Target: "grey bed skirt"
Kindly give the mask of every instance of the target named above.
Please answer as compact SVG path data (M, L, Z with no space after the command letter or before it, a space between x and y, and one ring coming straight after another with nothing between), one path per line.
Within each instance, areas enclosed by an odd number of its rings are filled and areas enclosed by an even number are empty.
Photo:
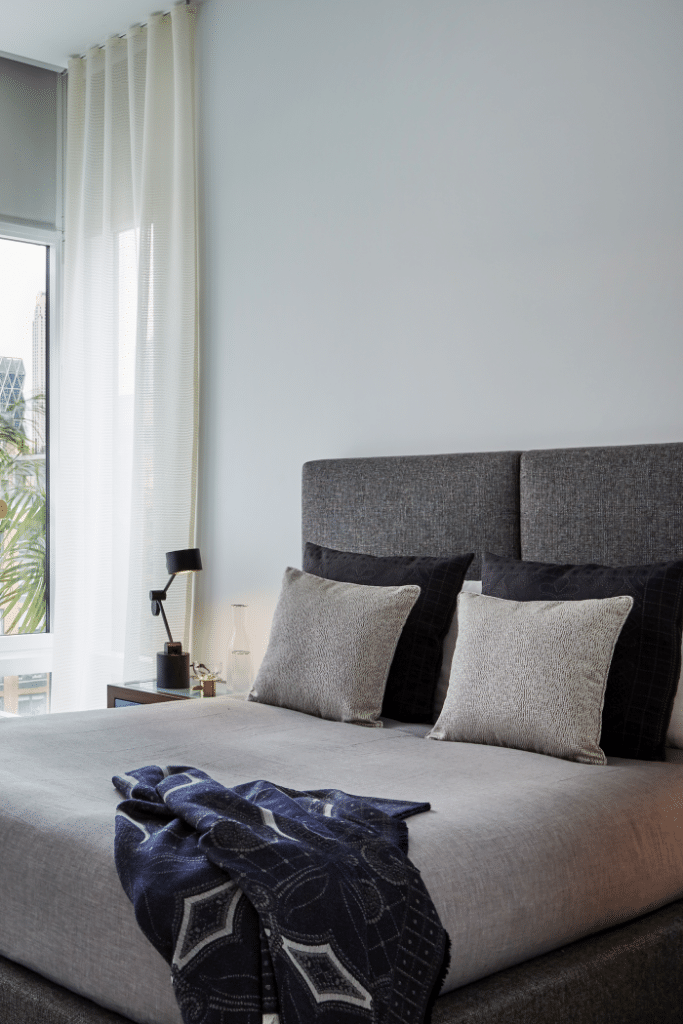
M453 991L437 1000L432 1019L433 1024L680 1024L683 1017L683 899L626 924L605 931ZM0 1011L2 1024L132 1024L128 1019L105 1009L0 956Z

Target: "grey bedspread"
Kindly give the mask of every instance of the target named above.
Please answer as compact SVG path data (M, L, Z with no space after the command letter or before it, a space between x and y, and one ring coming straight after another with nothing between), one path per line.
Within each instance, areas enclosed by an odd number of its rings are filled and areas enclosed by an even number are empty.
M425 740L403 729L371 729L323 721L278 708L217 697L204 702L173 702L133 708L2 721L0 728L0 952L134 1020L154 1024L178 1024L180 1019L164 961L138 930L131 907L118 881L113 858L114 810L118 800L110 776L143 763L194 763L229 787L260 776L297 789L336 787L352 793L431 802L432 811L409 821L409 856L420 870L453 946L446 991L683 896L683 768L678 765L612 759L607 767L581 765L510 749Z

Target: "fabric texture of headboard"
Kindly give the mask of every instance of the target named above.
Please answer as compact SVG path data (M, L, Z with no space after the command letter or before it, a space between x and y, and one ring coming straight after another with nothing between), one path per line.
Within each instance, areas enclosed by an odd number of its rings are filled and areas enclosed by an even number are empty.
M335 549L375 555L426 555L440 557L474 551L475 557L466 576L471 579L481 579L481 551L490 550L511 557L520 557L519 518L519 452L322 460L306 463L303 468L303 496L302 523L304 544L308 541Z
M598 563L617 566L666 561L683 557L683 443L420 456L319 460L307 463L303 467L303 539L332 548L376 555L420 555L445 556L472 551L476 554L467 575L469 579L481 579L481 552L488 551L505 556L543 562Z
M529 451L522 454L520 470L521 542L522 558L529 561L567 563L593 562L615 566L646 564L683 558L683 443Z

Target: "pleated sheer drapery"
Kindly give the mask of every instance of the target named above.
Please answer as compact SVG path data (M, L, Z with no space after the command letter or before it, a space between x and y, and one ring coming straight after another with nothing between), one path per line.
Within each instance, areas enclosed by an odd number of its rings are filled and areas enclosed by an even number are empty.
M54 644L52 710L59 711L105 706L106 683L154 677L154 655L166 639L161 620L151 617L148 590L166 585L165 551L194 546L197 464L198 369L197 250L193 7L180 4L164 15L151 15L147 25L69 62L65 223L64 317L59 367L59 419L54 496ZM188 649L191 613L191 577L182 576L170 588L166 608L173 635Z

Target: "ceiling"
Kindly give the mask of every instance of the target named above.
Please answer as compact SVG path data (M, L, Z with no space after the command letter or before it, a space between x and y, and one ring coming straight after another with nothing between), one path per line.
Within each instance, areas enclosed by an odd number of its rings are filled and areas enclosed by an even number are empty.
M132 25L146 21L149 14L156 10L169 10L174 0L168 0L155 7L155 0L32 0L22 3L11 0L0 0L0 55L52 67L58 69L66 67L69 56L82 55L90 47L101 44L111 35L121 35Z

